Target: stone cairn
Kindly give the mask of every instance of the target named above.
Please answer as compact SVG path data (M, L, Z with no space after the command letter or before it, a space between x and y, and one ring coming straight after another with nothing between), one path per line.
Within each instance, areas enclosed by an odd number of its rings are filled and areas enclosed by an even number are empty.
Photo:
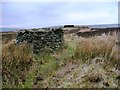
M33 49L33 53L37 54L40 53L47 51L53 52L59 49L63 46L64 39L63 38L63 33L64 35L62 28L48 28L50 29L46 28L47 29L43 28L45 29L31 29L31 30L29 29L21 30L18 32L16 40L17 40L17 44L19 44L25 42L29 44L32 48Z

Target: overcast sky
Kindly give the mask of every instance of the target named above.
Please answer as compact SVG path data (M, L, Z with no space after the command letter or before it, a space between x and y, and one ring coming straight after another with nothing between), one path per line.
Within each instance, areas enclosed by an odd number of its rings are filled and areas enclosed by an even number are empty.
M2 26L4 27L8 27L27 28L32 28L37 27L52 26L68 24L84 25L91 24L113 24L118 23L118 2L3 2L2 5Z

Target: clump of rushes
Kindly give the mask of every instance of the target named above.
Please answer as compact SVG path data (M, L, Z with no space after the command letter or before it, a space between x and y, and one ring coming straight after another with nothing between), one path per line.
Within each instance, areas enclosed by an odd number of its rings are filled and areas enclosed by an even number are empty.
M11 42L3 46L2 53L2 71L3 83L3 87L13 87L18 86L22 87L22 83L25 82L26 77L29 70L34 61L32 53L32 51L29 46L30 45L25 44L17 45L15 43Z

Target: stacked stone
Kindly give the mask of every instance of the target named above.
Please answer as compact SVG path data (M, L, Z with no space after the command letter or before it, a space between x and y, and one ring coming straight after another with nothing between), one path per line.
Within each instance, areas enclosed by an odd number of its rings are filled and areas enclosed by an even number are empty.
M53 52L57 50L62 47L64 41L63 36L63 32L62 28L59 28L55 29L51 29L47 30L43 29L36 30L38 29L34 30L36 29L32 30L22 30L18 32L17 39L17 43L19 44L23 42L25 42L29 44L30 44L33 49L33 53L37 54L43 52L45 52L46 49L46 51L50 50L48 51Z

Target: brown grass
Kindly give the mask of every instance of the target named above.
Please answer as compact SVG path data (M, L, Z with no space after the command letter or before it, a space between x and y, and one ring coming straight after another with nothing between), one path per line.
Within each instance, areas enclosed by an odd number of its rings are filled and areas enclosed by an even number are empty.
M90 60L96 57L100 57L104 58L108 63L108 61L111 62L112 60L112 64L115 64L118 63L118 56L117 58L118 54L118 47L120 46L116 45L117 35L117 33L115 33L111 36L112 35L107 35L103 34L102 36L96 36L91 38L85 39L87 38L78 38L82 40L79 40L76 46L76 49L74 55L75 59L78 59L83 61L84 62L88 60ZM113 62L114 60L114 63Z
M107 35L103 34L102 36L96 36L88 38L76 37L75 34L68 34L64 36L65 40L65 44L63 49L53 54L33 57L32 51L29 45L25 44L16 45L13 41L11 41L3 46L2 52L3 72L3 86L6 87L24 87L24 81L26 86L26 87L30 87L34 82L33 82L35 75L39 75L39 74L43 75L43 81L37 83L36 87L52 87L50 88L56 87L54 88L59 87L84 88L97 88L108 87L106 83L108 83L110 88L111 87L118 87L118 83L116 77L118 77L118 69L116 69L116 65L117 67L119 62L118 54L120 54L118 50L119 44L115 44L118 43L118 35L117 33L113 33L113 35ZM27 73L31 71L30 75ZM27 82L25 82L26 78L27 78ZM34 58L35 60L36 58L35 63L34 62ZM27 76L29 77L28 79Z
M68 34L64 36L66 45L64 51L66 51L61 57L61 58L67 55L71 58L67 58L66 62L68 63L63 65L55 72L55 73L53 76L47 79L42 82L44 88L45 87L49 87L54 88L52 87L59 88L117 88L119 87L118 82L119 81L115 78L119 76L119 72L117 66L119 66L119 61L118 54L120 54L119 50L118 52L118 47L120 47L116 42L118 39L118 32L117 34L116 32L111 35L108 35L104 34L100 36L96 36L88 38L77 37L72 34ZM69 61L71 61L70 65L69 62ZM69 68L70 66L70 70Z
M10 42L12 40L16 38L16 32L2 32L0 33L2 37L2 44L6 44Z
M21 84L25 79L28 71L30 67L34 61L33 56L31 50L29 46L25 44L17 45L13 42L11 42L3 46L2 55L2 65L3 69L2 70L3 74L2 72L3 76L3 85L7 85L6 83L10 83L8 84L12 86L9 87L14 87L14 85L20 84L21 86L20 82ZM8 87L10 86L6 86Z

